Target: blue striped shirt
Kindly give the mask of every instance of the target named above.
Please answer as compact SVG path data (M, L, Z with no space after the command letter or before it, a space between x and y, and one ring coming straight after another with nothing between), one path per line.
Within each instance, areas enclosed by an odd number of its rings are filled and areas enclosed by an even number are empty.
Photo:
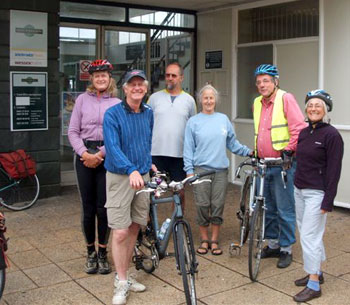
M106 153L104 165L107 171L118 174L125 174L129 175L136 170L142 175L148 172L151 168L151 149L153 122L153 110L147 105L142 102L139 113L133 112L127 103L125 101L108 109L105 114L103 126L104 142Z

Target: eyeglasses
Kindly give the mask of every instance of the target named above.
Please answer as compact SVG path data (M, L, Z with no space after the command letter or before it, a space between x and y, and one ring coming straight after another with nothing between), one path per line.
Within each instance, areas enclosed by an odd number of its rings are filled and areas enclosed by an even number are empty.
M255 85L258 86L262 84L267 85L265 84L272 83L272 80L266 79L261 80L263 81L257 81L256 80Z

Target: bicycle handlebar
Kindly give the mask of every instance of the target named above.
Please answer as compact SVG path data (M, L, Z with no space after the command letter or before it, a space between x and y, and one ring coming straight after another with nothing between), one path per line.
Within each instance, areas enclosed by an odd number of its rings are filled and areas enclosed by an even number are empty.
M278 166L282 167L281 176L284 188L286 188L287 178L287 174L283 166L284 161L281 157L275 158L270 158L258 159L254 157L255 158L250 158L240 163L236 170L235 174L236 178L240 178L240 172L242 168L243 167L247 165L254 167L263 168L264 166L269 167L274 167Z
M151 181L145 182L145 188L136 192L136 194L138 194L144 192L150 193L154 192L159 194L168 190L177 191L179 191L184 188L187 183L192 183L198 180L199 178L210 175L215 173L215 170L211 170L205 172L199 173L192 176L187 177L181 181L178 182L172 181L168 184L166 181L167 176L163 174L157 172ZM207 180L205 181L211 181L209 180L205 179Z

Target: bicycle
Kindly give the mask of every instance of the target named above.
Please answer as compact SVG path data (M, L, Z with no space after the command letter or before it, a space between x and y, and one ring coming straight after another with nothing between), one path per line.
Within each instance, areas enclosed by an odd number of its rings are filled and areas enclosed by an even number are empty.
M152 273L159 265L159 261L165 257L170 256L167 249L171 233L173 233L176 267L182 277L183 285L187 304L197 305L195 283L195 275L197 272L198 263L196 257L191 229L189 224L184 218L181 204L180 191L189 183L193 184L211 181L207 179L197 180L200 178L214 173L214 171L197 174L186 178L182 181L178 182L173 181L169 183L167 175L158 172L146 185L146 189L141 190L136 193L147 192L152 193L151 198L149 221L144 231L140 230L135 248L133 261L137 270L143 269L146 273ZM157 208L158 204L168 203L174 202L175 209L172 214L170 223L162 240L159 236L159 227ZM161 194L170 191L171 195L166 197L159 198Z
M246 176L241 193L240 207L237 213L237 216L240 221L240 243L231 243L230 248L230 253L232 254L238 251L240 254L240 249L249 237L248 248L248 256L249 276L252 281L256 281L259 271L262 248L264 240L265 222L265 213L266 209L264 193L264 182L267 170L270 167L282 167L281 176L284 187L286 189L287 175L283 167L283 162L282 158L268 158L262 159L252 158L241 163L236 170L236 177L240 179L240 172L243 166L251 166L253 169L245 171ZM259 189L257 185L257 178L259 178Z
M10 176L4 169L0 164L0 204L11 210L18 211L27 209L34 205L37 200L39 196L40 189L40 185L39 180L36 174L28 176L24 178L15 179Z
M8 261L7 257L5 252L7 251L7 240L5 237L4 233L6 232L5 219L4 215L0 212L0 298L1 300L4 291L6 278L6 269L9 264Z

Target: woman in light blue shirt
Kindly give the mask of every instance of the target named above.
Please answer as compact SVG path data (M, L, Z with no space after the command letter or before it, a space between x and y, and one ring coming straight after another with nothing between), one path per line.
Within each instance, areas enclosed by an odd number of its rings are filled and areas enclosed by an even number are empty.
M199 227L201 238L201 244L197 251L200 254L206 254L210 248L213 255L221 255L222 251L219 246L219 237L220 227L223 222L223 215L225 199L226 195L229 160L226 153L227 148L233 153L242 156L252 155L253 151L246 146L241 144L236 138L232 124L226 115L215 111L219 96L217 91L212 85L206 85L200 91L198 95L198 100L202 107L202 111L198 114L190 118L186 126L184 146L184 169L188 176L198 173L210 170L216 170L215 174L207 177L213 181L211 183L205 182L194 186L194 197L197 210L197 223ZM211 227L211 237L209 240L209 227Z

